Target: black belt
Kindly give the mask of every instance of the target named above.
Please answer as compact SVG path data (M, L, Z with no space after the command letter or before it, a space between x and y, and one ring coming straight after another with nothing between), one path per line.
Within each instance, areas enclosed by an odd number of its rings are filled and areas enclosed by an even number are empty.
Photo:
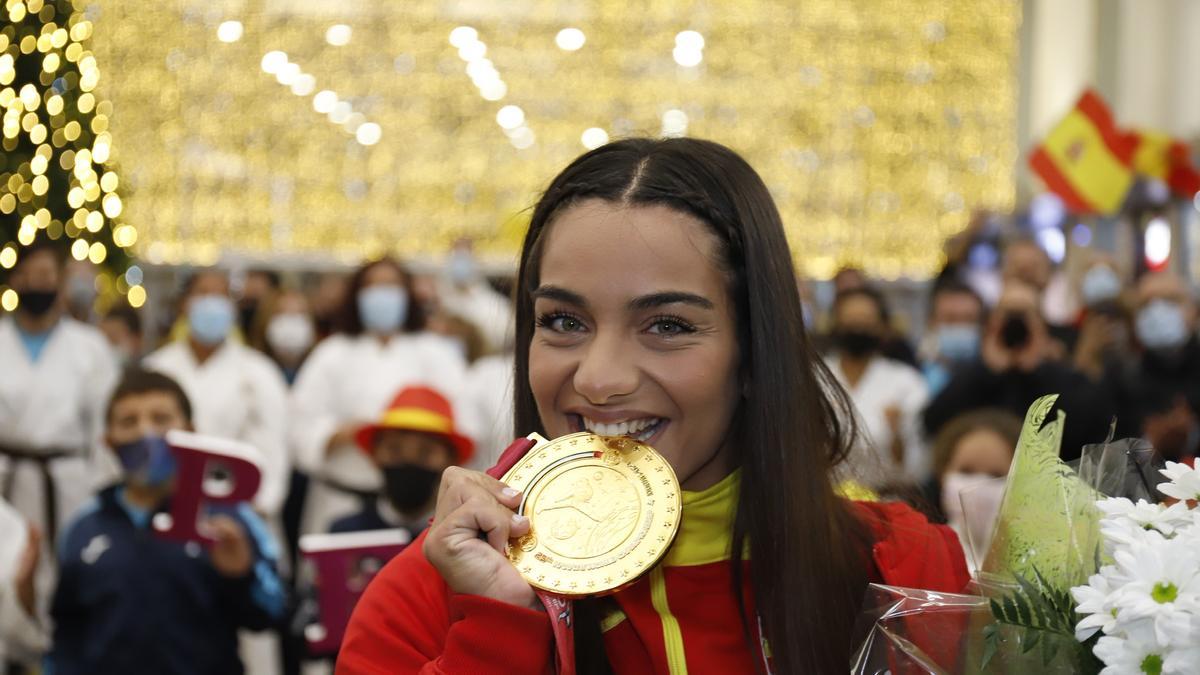
M16 464L23 461L37 464L42 477L43 487L43 505L47 538L53 548L57 539L57 491L54 479L50 472L50 462L67 458L83 458L82 454L78 452L58 449L35 450L23 448L17 448L0 444L0 455L11 459L11 465L3 487L3 496L6 501L10 500L16 473Z

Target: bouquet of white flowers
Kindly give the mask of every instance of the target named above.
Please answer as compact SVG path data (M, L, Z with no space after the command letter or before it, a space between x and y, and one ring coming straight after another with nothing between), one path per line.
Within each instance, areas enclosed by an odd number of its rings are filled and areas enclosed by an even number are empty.
M1156 486L1159 492L1178 501L1170 505L1126 498L1105 498L1096 503L1103 515L1100 526L1105 557L1113 561L1088 578L1088 584L1071 588L1078 614L1087 615L1074 627L1077 639L1083 643L1100 634L1093 651L1105 665L1102 675L1143 673L1153 675L1200 672L1200 510L1189 509L1189 504L1200 500L1200 472L1184 464L1169 462L1160 472L1170 480Z
M1200 673L1200 510L1188 508L1200 499L1200 473L1185 465L1162 461L1148 444L1139 440L1111 441L1084 448L1081 460L1069 466L1058 458L1064 415L1049 416L1056 397L1041 398L1030 408L988 542L969 542L987 554L963 596L872 585L860 629L864 639L850 671L857 674L1046 673L1097 675Z

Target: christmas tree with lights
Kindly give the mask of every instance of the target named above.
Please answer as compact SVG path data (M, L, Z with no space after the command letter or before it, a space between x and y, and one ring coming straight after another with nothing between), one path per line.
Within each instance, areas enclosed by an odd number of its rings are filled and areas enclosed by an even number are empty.
M120 180L112 163L113 143L108 129L113 105L96 94L100 73L95 56L87 49L94 27L87 14L70 0L5 0L0 13L0 110L2 114L0 166L0 306L10 311L18 301L3 283L25 248L39 241L50 241L76 260L89 260L98 266L103 301L111 302L119 292L130 292L124 276L131 262L129 249L137 240L137 230L121 220ZM139 288L128 299L139 306L145 293Z

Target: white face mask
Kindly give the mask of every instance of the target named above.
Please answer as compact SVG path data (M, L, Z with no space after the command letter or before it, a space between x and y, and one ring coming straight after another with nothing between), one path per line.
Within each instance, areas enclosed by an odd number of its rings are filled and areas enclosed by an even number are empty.
M1000 509L1006 483L1005 477L998 478L989 474L972 474L960 472L952 472L944 475L942 481L942 507L949 525L959 536L970 566L976 569L980 567L990 545L993 526Z
M306 314L296 313L283 313L272 318L267 327L266 338L270 346L280 357L294 358L303 355L313 344L315 337L315 333L312 320Z

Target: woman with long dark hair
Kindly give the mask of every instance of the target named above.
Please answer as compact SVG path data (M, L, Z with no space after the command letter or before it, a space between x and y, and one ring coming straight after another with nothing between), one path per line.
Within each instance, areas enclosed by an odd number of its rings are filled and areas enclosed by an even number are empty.
M662 562L630 586L608 597L575 603L576 672L731 672L830 673L848 670L854 622L870 580L957 592L968 579L955 536L901 505L855 504L836 495L830 473L846 454L852 435L848 399L808 343L789 249L778 212L762 180L744 160L722 145L693 139L630 139L609 144L581 156L554 179L535 209L522 251L516 302L515 430L555 437L577 431L633 436L655 448L672 466L685 493L680 531ZM431 530L384 569L361 599L340 653L339 672L551 672L555 666L551 619L502 552L505 541L528 531L529 522L513 513L521 497L485 474L455 470L445 473Z
M351 276L337 333L322 341L309 356L297 375L292 391L291 440L297 466L314 480L305 505L302 526L304 532L326 532L333 520L359 511L364 500L373 501L383 481L380 474L354 442L356 432L381 414L403 386L422 384L434 386L449 396L457 395L465 380L465 362L448 339L425 330L425 316L418 303L411 302L411 278L404 268L390 257L365 263Z

